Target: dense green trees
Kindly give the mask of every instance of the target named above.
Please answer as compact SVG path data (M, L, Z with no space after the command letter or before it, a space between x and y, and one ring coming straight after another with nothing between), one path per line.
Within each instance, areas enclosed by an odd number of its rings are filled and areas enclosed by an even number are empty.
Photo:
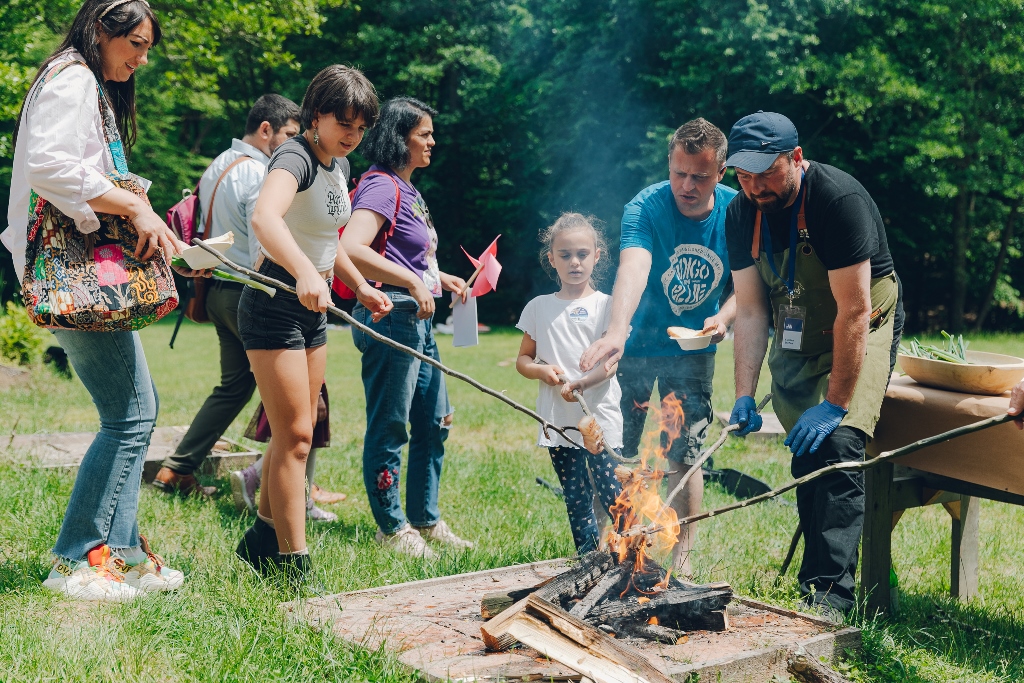
M1024 4L1019 0L771 0L386 0L360 5L344 0L154 0L166 38L140 76L140 141L131 164L154 181L153 203L162 210L240 130L246 109L262 92L277 91L299 101L309 77L328 62L360 64L385 97L407 93L439 108L436 162L417 178L442 234L441 264L458 272L469 268L457 245L478 251L498 232L505 271L499 291L484 301L484 316L496 322L512 321L526 297L549 286L536 263L536 232L562 210L581 210L603 219L613 245L623 204L646 184L665 176L665 142L672 129L693 116L705 116L727 131L733 120L758 109L782 111L797 123L807 155L853 172L872 192L888 225L891 247L906 288L910 327L1021 326L1023 271L1017 225L1024 191ZM0 189L9 182L9 132L36 65L77 7L75 0L11 0L0 14ZM366 167L355 154L355 169Z

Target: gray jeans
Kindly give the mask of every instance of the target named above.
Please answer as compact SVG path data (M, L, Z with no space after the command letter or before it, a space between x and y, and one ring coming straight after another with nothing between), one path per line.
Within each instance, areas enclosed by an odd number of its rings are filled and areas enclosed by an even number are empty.
M623 357L618 364L617 377L622 393L620 405L623 418L623 455L630 458L637 454L647 415L647 407L656 380L661 400L672 393L681 401L684 414L684 427L679 437L673 441L666 455L670 460L692 466L699 455L713 417L711 405L712 385L716 355L712 352L682 356L654 357ZM662 448L668 447L668 436L662 433Z

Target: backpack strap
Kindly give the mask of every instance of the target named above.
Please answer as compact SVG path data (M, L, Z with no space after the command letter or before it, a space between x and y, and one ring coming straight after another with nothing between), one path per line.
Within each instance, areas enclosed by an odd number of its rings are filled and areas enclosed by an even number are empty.
M202 241L207 239L210 231L214 202L219 186L224 179L231 170L245 160L253 158L244 154L238 158L226 167L219 177L215 184L207 211L203 232L201 237Z
M401 192L399 184L396 178L391 174L385 171L376 170L378 171L369 171L361 176L356 188L360 184L368 177L372 175L383 175L390 179L394 184L396 193L395 200L395 208L392 216L390 219L390 226L385 230L383 227L374 240L374 242L380 241L378 251L382 257L385 252L387 238L389 238L394 232L400 208L401 196Z

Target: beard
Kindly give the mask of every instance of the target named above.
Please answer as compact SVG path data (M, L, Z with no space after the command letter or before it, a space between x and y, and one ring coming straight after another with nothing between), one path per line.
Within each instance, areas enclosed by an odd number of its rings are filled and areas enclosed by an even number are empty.
M745 192L747 199L754 203L757 208L764 213L775 213L783 210L786 206L795 196L798 190L796 177L795 173L788 175L782 193L766 192L756 197Z

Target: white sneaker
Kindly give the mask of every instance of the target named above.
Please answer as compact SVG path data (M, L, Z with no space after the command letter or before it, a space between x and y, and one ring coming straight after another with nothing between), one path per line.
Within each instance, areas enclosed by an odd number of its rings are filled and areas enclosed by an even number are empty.
M436 524L430 527L415 527L421 536L429 541L434 541L458 550L469 549L474 548L474 543L457 536L443 520L439 520Z
M165 566L164 561L161 557L153 552L145 536L140 534L140 548L145 557L143 561L131 564L122 556L114 559L116 567L123 573L125 582L145 593L172 591L180 588L184 581L184 576L183 572Z
M390 547L400 553L423 559L433 559L437 556L428 546L420 534L409 524L407 523L392 534L384 534L379 528L376 534L375 539L378 544Z
M86 559L72 567L57 559L48 577L42 584L47 588L78 600L94 600L118 602L127 602L143 594L139 589L126 583L123 576L114 565L108 546L102 545L90 551Z

